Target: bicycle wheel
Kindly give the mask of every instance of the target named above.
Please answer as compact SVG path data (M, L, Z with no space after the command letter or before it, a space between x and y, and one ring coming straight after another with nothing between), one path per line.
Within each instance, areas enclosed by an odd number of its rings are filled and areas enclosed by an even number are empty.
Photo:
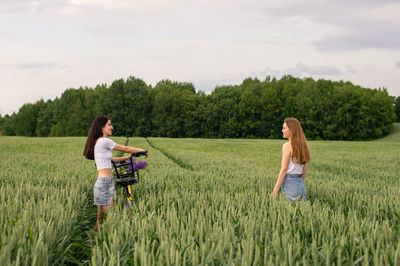
M124 208L125 208L128 213L129 216L133 215L133 209L136 203L134 199L128 199L122 203Z

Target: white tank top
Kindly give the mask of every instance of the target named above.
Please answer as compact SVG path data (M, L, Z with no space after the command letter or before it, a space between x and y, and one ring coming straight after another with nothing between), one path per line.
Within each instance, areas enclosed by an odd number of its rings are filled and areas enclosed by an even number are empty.
M292 158L290 156L290 159L287 171L286 173L289 174L302 174L303 170L303 168L304 164L301 164L293 162Z

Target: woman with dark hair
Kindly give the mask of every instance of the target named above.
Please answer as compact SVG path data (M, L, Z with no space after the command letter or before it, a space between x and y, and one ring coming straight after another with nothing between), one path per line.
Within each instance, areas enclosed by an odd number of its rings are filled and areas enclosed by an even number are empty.
M282 158L281 169L274 189L272 194L276 197L281 187L289 201L298 200L306 201L306 189L304 181L308 170L308 162L311 161L311 156L308 148L307 141L299 121L295 118L288 117L284 120L283 129L282 128L283 137L288 139L289 141L283 144L282 151Z
M124 146L117 144L107 137L112 135L113 128L110 119L105 116L98 116L92 123L88 135L83 154L86 158L95 161L98 173L98 177L94 187L94 203L98 206L96 227L94 229L95 232L103 220L103 214L108 213L108 207L111 203L113 207L113 199L116 195L115 190L114 178L112 174L112 170L111 161L118 162L126 160L132 157L132 153L142 152L145 150L128 146ZM121 157L112 157L112 150L121 151L121 152L130 153L129 156ZM144 156L147 157L148 153Z

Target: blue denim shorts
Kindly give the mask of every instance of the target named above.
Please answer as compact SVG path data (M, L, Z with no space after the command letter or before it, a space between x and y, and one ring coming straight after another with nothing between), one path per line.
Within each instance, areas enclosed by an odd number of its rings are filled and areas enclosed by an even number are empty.
M306 189L304 181L301 176L300 174L286 174L283 182L281 188L283 190L287 197L289 202L296 200L298 201L301 200L305 201L306 199Z
M116 196L114 176L110 176L112 177L98 177L96 182L94 186L94 204L97 205L109 205L112 199Z

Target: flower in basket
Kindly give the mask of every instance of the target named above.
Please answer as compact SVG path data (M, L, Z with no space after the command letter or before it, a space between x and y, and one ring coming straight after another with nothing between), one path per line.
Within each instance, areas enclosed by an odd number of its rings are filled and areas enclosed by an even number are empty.
M133 164L135 170L144 169L147 167L147 162L143 160L142 160L138 162Z
M133 169L136 171L141 169L145 169L147 166L147 162L143 160L138 162L133 162ZM132 172L132 166L129 164L127 168L128 173L129 172Z

